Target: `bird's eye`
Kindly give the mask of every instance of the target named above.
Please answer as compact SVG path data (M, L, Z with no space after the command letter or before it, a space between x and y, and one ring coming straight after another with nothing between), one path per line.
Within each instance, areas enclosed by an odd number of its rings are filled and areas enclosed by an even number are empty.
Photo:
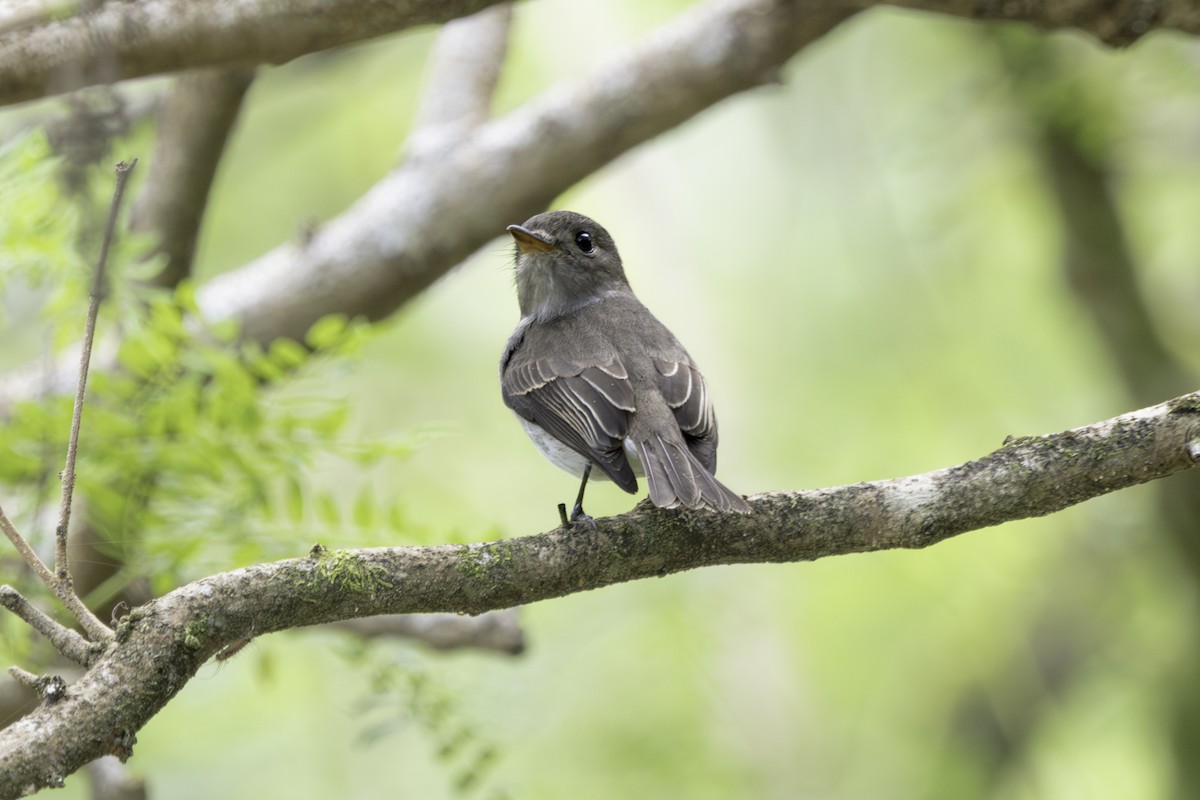
M585 253L590 253L594 249L594 245L591 234L585 231L581 231L575 235L575 243L580 250Z

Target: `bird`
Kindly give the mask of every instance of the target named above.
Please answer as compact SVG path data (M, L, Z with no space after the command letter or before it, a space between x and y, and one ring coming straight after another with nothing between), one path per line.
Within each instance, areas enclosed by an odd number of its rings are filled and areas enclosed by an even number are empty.
M569 210L543 212L507 229L515 242L515 280L521 319L502 352L499 371L503 402L517 417L529 438L550 462L582 480L569 520L562 509L565 525L596 522L583 511L584 492L594 471L630 494L638 493L637 476L645 476L650 500L659 507L750 513L747 501L715 479L719 429L705 378L677 338L637 299L627 279L617 247L608 232L592 219Z

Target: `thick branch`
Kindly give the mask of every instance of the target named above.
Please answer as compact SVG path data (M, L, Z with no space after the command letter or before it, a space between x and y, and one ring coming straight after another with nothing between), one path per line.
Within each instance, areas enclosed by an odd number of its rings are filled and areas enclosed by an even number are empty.
M480 649L515 655L525 651L525 636L515 609L505 609L485 613L477 616L464 616L460 614L398 614L355 618L332 623L329 627L349 632L364 638L384 638L397 637L417 640L436 650Z
M366 2L362 0L225 0L217 5L186 0L135 0L86 4L88 10L60 20L50 17L29 26L0 34L0 106L55 94L99 83L206 67L239 67L286 62L302 55L426 24L441 23L491 5L498 0L409 0L405 2Z
M508 37L512 14L511 3L503 3L466 18L447 23L439 36L430 59L429 72L419 111L407 144L407 157L412 158L428 157L455 145L490 117L492 99L508 49Z
M310 325L325 314L340 312L376 319L391 313L511 224L546 206L556 195L630 149L682 123L726 97L774 80L785 61L856 11L876 3L784 2L780 0L714 0L656 31L649 40L579 80L562 84L507 116L480 128L477 135L440 159L411 161L377 184L345 213L330 221L303 245L286 244L240 269L219 277L200 295L201 307L213 318L233 317L241 322L249 338L266 342L278 337L300 338ZM1132 9L1106 2L1075 2L1069 14L1058 5L930 1L904 4L962 16L1024 19L1046 27L1079 26L1111 42L1120 27L1191 26L1200 32L1200 23L1180 9L1165 11L1147 23Z
M253 69L212 69L191 72L178 77L159 110L158 134L149 174L131 210L130 229L155 233L157 244L150 256L161 252L166 258L164 269L152 281L158 285L172 287L191 274L196 242L213 180L229 134L238 116L244 95L254 78Z
M0 106L101 83L195 68L241 66L286 62L298 56L391 33L422 24L443 22L484 8L497 0L416 0L388 3L342 0L225 0L216 14L211 5L180 0L136 0L132 2L101 2L65 19L54 14L32 15L16 24L0 22ZM1044 28L1077 27L1110 44L1128 44L1153 29L1164 28L1200 34L1200 8L1185 0L1072 0L1068 2L1013 2L970 0L794 0L797 17L842 15L885 4L962 17L1025 21Z
M287 244L205 286L198 299L206 317L238 319L249 339L301 338L313 321L336 311L376 319L389 314L512 224L544 208L556 195L628 150L685 121L723 98L772 80L790 56L840 22L850 12L769 0L714 0L656 31L647 41L580 80L565 82L506 116L479 127L473 137L435 159L412 159L374 186L347 211L328 222L302 244Z
M730 515L657 509L644 502L625 515L599 520L595 531L584 527L483 544L314 552L308 557L245 568L192 583L138 609L118 625L117 643L53 705L44 705L0 733L0 797L12 797L24 789L54 785L82 765L106 753L127 757L138 730L174 696L208 658L235 641L272 631L377 614L428 612L481 613L633 580L719 564L805 561L833 555L928 546L966 531L1057 511L1095 496L1169 475L1195 466L1200 426L1200 391L1169 402L1059 434L1020 438L977 460L922 475L818 490L762 494L752 498L753 515Z
M714 0L657 31L649 40L579 80L561 85L503 118L481 126L477 135L440 159L411 159L303 244L287 244L213 281L200 295L201 306L211 319L237 318L251 339L299 338L318 319L333 312L380 318L389 314L498 234L505 226L543 208L552 198L631 148L683 122L721 99L769 81L792 54L825 34L845 17L878 3L862 0L833 3L810 0ZM1006 3L969 0L909 0L895 4L953 15L1022 20L1045 27L1076 26L1108 41L1121 41L1120 31L1167 28L1200 33L1200 12L1181 2L1146 3L1076 0L1071 3ZM56 391L69 384L61 368L47 379L40 367L10 372L0 384L0 413L47 386ZM264 24L273 32L294 5L260 0L240 0L232 17L251 28ZM143 0L102 5L104 14L140 14L159 3L166 8L180 0ZM0 36L0 103L13 70L27 69L23 62L8 63L15 46ZM371 14L393 13L428 22L429 0L403 12L382 10L372 3L366 28L378 23ZM452 18L488 2L437 4L438 18ZM345 0L321 7L310 19L321 22L357 4ZM217 21L204 19L188 35L209 37ZM241 45L234 46L244 64L263 59ZM184 16L216 16L187 4ZM315 34L307 41L315 47L325 40ZM28 32L32 40L43 34L39 28ZM78 21L47 23L48 29ZM259 34L238 34L253 41Z
M1021 21L1046 30L1073 28L1081 30L1110 45L1127 46L1154 29L1172 29L1194 34L1200 33L1200 6L1191 0L1057 0L1048 3L1043 0L847 0L846 4L861 9L883 4L953 16L979 19Z

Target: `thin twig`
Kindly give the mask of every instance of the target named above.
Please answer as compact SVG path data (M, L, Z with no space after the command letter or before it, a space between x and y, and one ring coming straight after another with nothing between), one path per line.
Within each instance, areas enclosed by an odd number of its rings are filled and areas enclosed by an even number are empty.
M81 351L80 363L66 461L62 476L62 498L58 525L56 529L55 571L59 580L70 582L69 571L67 567L67 532L75 481L75 470L83 404L98 311L104 295L104 274L120 203L128 177L138 160L134 159L131 163L119 162L116 166L116 184L90 294Z
M65 467L62 474L62 500L56 534L55 559L55 592L71 609L81 624L93 639L104 640L111 635L109 629L80 602L70 604L64 595L74 596L67 556L67 536L76 475L75 470L83 404L98 312L105 293L105 269L121 201L129 177L138 160L134 159L130 162L119 162L115 167L116 183L93 280L81 351L80 365Z
M16 529L1 507L0 509L0 528L18 551L30 567L47 586L53 587L56 582L51 571L32 549L24 538Z
M66 657L81 664L86 664L90 660L92 653L87 641L71 630L60 625L37 609L11 587L0 585L0 606L7 608L44 635L57 650ZM64 589L51 571L32 549L0 507L0 528L42 582L54 591L56 595L97 641L108 641L112 634L90 612L69 586ZM89 617L99 623L99 627L88 628L84 620Z
M93 654L93 649L89 642L76 632L59 624L31 603L11 586L0 584L0 605L12 612L41 634L65 657L86 667L90 661Z

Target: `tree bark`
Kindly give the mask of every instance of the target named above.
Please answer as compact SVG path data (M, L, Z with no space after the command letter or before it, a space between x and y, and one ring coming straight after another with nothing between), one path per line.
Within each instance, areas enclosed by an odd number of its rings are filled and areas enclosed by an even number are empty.
M585 526L482 544L327 551L318 547L307 557L254 566L192 582L135 610L118 622L115 642L66 693L0 732L0 799L63 782L64 777L102 755L130 756L137 732L181 689L207 659L250 637L280 630L372 615L423 612L480 613L624 582L718 564L791 562L896 548L923 548L969 530L1054 512L1089 498L1189 469L1200 462L1200 391L1148 408L1058 434L1017 438L978 460L921 475L817 490L754 495L751 515L656 509L645 501L624 515L597 520L595 531Z

